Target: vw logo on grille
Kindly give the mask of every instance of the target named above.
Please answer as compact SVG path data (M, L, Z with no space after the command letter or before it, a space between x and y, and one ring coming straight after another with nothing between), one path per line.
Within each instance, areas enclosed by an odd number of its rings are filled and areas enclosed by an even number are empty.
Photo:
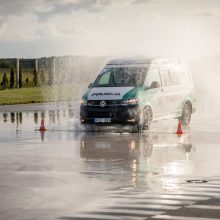
M106 105L106 101L100 101L100 105L101 107L105 107Z

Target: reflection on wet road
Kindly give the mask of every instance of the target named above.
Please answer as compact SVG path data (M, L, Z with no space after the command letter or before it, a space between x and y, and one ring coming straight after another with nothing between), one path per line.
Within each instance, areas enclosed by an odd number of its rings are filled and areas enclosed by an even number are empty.
M50 122L55 124L56 122L60 120L61 115L61 113L63 118L69 117L67 118L73 118L74 114L73 109L68 109L68 111L64 110L53 110L37 112L30 112L32 113L27 112L26 111L26 116L30 123L30 120L33 120L34 123L38 125L40 120L45 118L45 114L48 114L48 117ZM9 113L2 113L1 118L2 116L2 122L6 123L9 122L18 124L22 124L23 113L24 115L25 113L19 112L11 112ZM31 116L28 115L31 114Z
M148 184L152 179L154 183L150 184L151 188L156 183L156 187L161 186L165 187L167 185L176 183L169 183L169 181L162 178L161 177L188 175L193 172L193 159L195 148L190 141L190 137L186 135L179 138L175 135L153 134L125 134L93 133L89 133L84 133L81 139L81 147L80 154L82 159L84 159L86 167L86 171L88 175L97 175L105 177L108 174L107 178L115 179L119 182L121 178L122 185L125 182L134 186L134 187Z
M219 198L220 192L220 170L218 165L219 145L219 133L198 132L200 119L195 120L190 132L188 131L180 137L170 133L154 131L150 133L104 132L83 132L77 120L76 113L73 108L52 108L48 110L38 111L14 111L0 113L0 197L5 199L0 199L0 219L82 219L86 220L93 219L176 219L199 219L200 215L205 218L220 219L220 202ZM38 129L43 118L47 129L43 141ZM198 184L186 182L188 180L206 180ZM168 121L169 124L174 123L176 127L176 122Z

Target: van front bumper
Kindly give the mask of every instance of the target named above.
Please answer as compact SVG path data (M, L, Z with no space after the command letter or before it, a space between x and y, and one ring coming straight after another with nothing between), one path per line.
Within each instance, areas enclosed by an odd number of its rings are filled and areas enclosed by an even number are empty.
M139 106L137 105L117 105L113 106L107 106L103 107L97 106L81 106L80 109L80 117L81 123L90 124L104 125L109 124L117 124L134 125L139 123ZM94 122L96 118L106 118L111 119L111 123L96 123Z

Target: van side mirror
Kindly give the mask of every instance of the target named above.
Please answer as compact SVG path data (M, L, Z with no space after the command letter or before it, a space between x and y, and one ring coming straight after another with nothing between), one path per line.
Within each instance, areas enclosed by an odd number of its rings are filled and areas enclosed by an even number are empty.
M155 81L153 81L150 86L150 90L151 89L159 88L160 86L159 82Z
M91 82L88 86L88 88L91 88L92 84Z

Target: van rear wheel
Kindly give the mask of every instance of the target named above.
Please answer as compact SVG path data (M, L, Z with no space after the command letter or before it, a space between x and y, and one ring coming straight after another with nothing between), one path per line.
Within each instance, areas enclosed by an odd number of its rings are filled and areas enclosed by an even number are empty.
M182 116L179 118L182 124L184 125L188 125L190 124L192 111L191 107L189 103L185 103L183 109Z

